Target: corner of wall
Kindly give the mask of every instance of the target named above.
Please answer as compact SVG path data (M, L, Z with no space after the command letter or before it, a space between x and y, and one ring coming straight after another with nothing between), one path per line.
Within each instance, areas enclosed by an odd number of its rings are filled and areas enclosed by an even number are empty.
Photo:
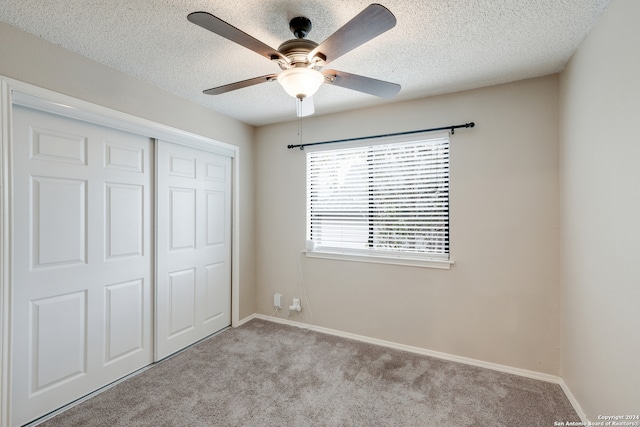
M635 0L614 0L560 75L560 151L562 287L562 348L560 372L567 389L584 411L583 415L594 420L600 415L624 414L633 415L640 413L637 395L637 385L640 381L637 356L640 352L638 308L640 304L638 257L640 250L640 198L636 197L640 175L637 160L640 156L637 131L628 125L638 121L638 97L640 93L640 57L636 54L640 31L637 20L640 15L640 3Z

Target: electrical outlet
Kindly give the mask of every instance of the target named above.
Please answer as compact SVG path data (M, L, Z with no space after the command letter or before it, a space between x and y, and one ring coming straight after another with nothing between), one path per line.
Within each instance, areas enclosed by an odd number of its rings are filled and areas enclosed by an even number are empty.
M299 298L293 298L293 305L292 305L289 307L290 311L295 311L299 312L302 310L301 306L301 302Z
M282 294L276 293L274 295L274 299L273 304L275 308L282 308Z

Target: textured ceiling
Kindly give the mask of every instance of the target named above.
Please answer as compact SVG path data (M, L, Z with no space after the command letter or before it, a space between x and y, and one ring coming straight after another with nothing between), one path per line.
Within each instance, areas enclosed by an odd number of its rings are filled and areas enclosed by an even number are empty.
M371 1L353 0L91 0L5 0L0 3L0 20L85 56L224 114L253 125L261 125L295 119L295 102L275 81L216 96L203 95L201 90L280 71L277 65L249 50L226 40L187 21L187 13L205 10L275 48L293 36L287 25L292 17L307 16L314 26L307 38L319 43L369 5ZM317 115L485 86L555 73L562 69L603 12L610 0L383 0L382 4L398 18L396 27L332 62L330 68L401 84L402 89L394 99L383 99L338 87L323 85L314 97Z

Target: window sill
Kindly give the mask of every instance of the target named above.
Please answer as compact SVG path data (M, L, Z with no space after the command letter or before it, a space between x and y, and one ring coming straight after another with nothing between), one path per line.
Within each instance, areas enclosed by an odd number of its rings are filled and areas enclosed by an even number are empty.
M358 262L385 264L440 269L450 269L454 262L449 260L406 258L383 256L360 255L320 251L315 251L303 251L308 258L316 258Z

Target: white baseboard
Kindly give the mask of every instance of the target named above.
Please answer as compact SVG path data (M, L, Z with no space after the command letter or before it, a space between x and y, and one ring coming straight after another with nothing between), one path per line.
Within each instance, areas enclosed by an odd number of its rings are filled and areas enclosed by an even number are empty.
M586 425L591 422L587 417L580 405L568 386L561 377L559 384L568 399L576 412L581 419L582 422Z
M240 325L244 324L253 319L260 319L310 330L373 344L441 359L493 370L506 373L557 384L559 385L583 423L588 423L590 422L580 405L568 386L561 377L544 373L522 369L465 357L450 354L373 338L314 325L256 313L247 317L240 322Z
M493 363L465 357L450 354L378 339L332 329L323 327L260 314L255 314L243 319L243 323L255 318L302 328L341 337L369 343L428 356L436 358L507 373L561 385L561 378L557 376Z
M236 327L241 326L259 316L259 315L255 313L242 319L238 321L237 325L233 327Z
M378 339L318 326L260 314L254 314L242 320L241 325L255 318L282 324L288 325L350 339L414 353L473 366L484 368L506 373L534 379L557 384L560 386L576 412L584 423L588 423L589 421L584 412L566 384L561 377L544 373L537 372L479 360L421 348Z

